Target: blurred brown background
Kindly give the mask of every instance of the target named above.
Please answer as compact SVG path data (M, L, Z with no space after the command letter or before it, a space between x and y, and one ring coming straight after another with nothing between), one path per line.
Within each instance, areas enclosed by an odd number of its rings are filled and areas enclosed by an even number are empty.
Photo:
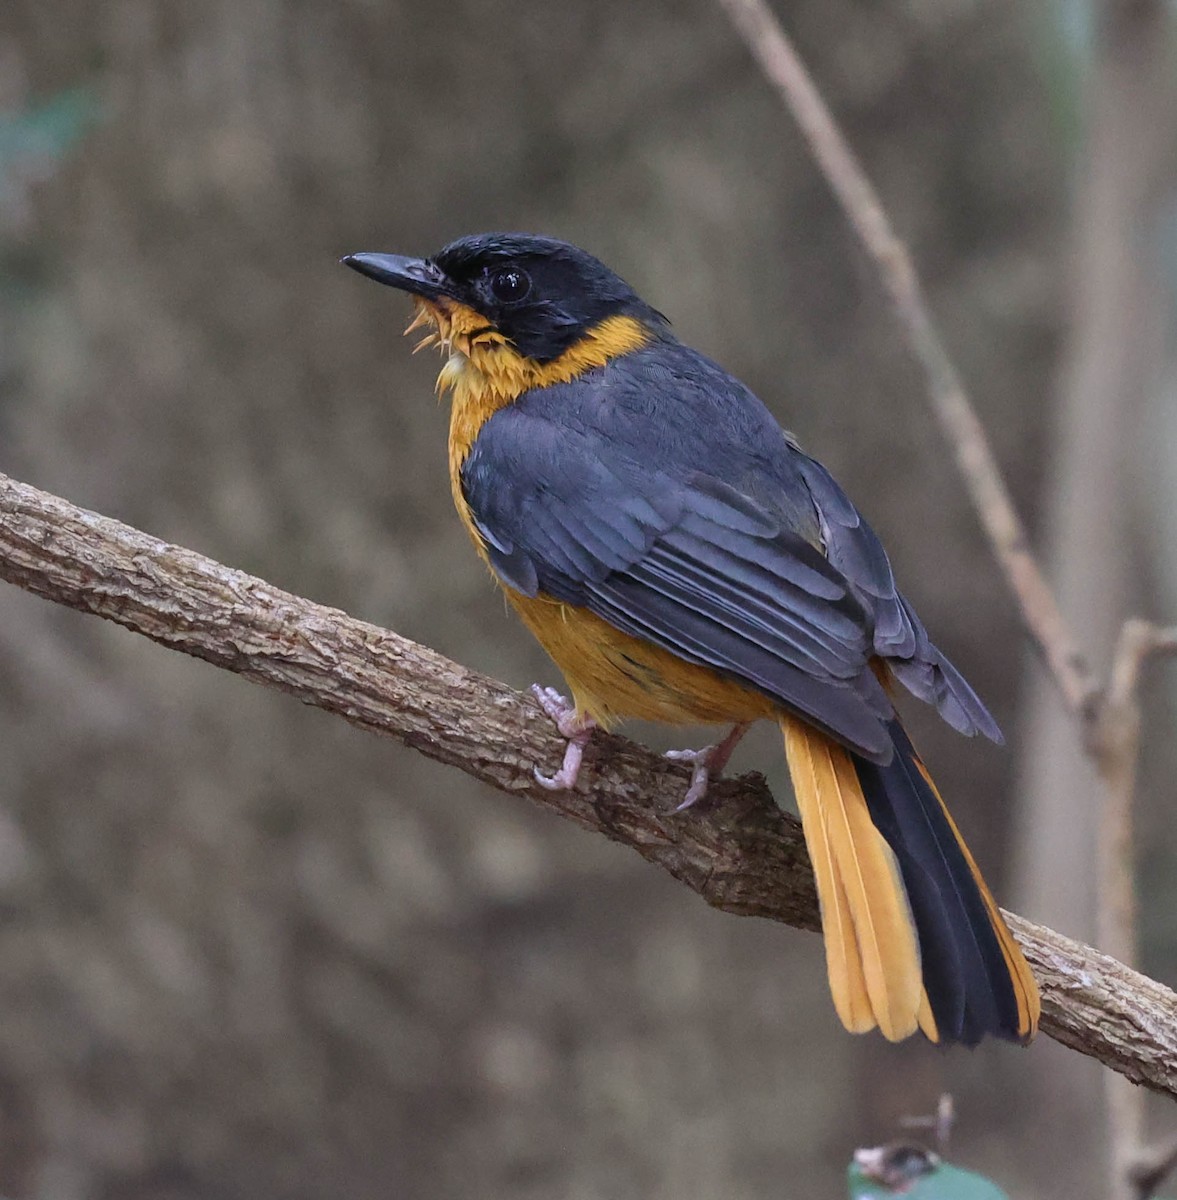
M1049 828L1089 828L1078 792L1034 789L1036 693L1017 619L876 285L793 129L715 5L707 0L567 0L563 3L258 0L6 0L0 13L0 352L0 470L405 634L520 686L555 674L496 596L451 512L433 362L408 357L405 303L335 265L350 250L426 253L462 233L505 227L566 236L611 263L691 341L743 377L848 487L888 543L902 582L937 639L988 698L1011 738L1007 751L968 742L913 713L918 736L997 892L1075 935L1089 937L1090 869L1080 841L1057 850ZM633 855L281 696L8 588L0 591L0 1193L53 1200L375 1197L597 1200L840 1197L852 1147L885 1140L949 1088L961 1113L953 1155L1023 1197L1099 1195L1098 1071L1045 1044L949 1052L849 1038L833 1016L817 937L717 914ZM1043 534L1071 507L1058 467L1071 396L1094 68L1088 6L988 0L799 0L781 10L909 242L1020 505ZM1153 188L1138 241L1158 270L1148 295L1147 404L1123 407L1113 480L1080 468L1077 479L1120 557L1093 561L1124 607L1177 615L1170 372L1165 186ZM1154 686L1141 809L1147 967L1164 979L1177 974L1170 708ZM739 756L788 798L779 743L765 730ZM62 136L19 140L40 119ZM1015 829L1041 831L1015 856Z

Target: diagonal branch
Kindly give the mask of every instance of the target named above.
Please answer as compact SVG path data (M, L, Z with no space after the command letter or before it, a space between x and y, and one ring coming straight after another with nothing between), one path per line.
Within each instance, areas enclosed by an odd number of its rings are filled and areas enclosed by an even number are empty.
M798 822L779 811L759 777L720 782L704 812L672 813L687 781L687 771L624 739L599 735L590 748L586 781L574 792L550 793L534 783L532 765L557 763L564 747L532 700L405 638L291 594L241 572L0 475L0 578L57 603L102 616L167 646L288 693L370 731L394 737L499 789L518 795L634 849L723 911L768 918L813 931L819 924L812 878ZM1010 914L1009 921L1034 968L1043 994L1043 1031L1152 1089L1177 1096L1177 994L1105 955Z
M1136 913L1132 818L1140 724L1137 684L1147 658L1177 652L1177 630L1163 630L1139 620L1126 621L1105 689L1085 659L1034 556L983 429L929 313L910 255L895 233L878 196L767 0L718 0L801 131L862 246L873 261L914 356L924 372L929 401L954 454L992 550L1018 602L1022 619L1076 722L1085 750L1102 779L1101 830L1098 849L1099 942L1129 963L1135 959ZM1139 129L1163 130L1171 88L1165 41L1169 15L1160 0L1108 0L1103 11L1104 68L1135 86L1106 89L1117 98L1109 136L1122 142L1128 129L1133 169L1126 180L1118 158L1099 195L1118 217L1119 243L1102 226L1089 246L1097 256L1098 287L1108 274L1105 241L1121 251L1119 265L1135 280L1140 201L1155 180L1157 148ZM1125 1196L1134 1185L1128 1165L1136 1158L1144 1122L1141 1097L1110 1075L1107 1082L1113 1196ZM1122 312L1113 323L1113 345L1122 342ZM1093 361L1102 361L1109 347L1096 345ZM1107 388L1091 397L1106 410L1106 398ZM1129 195L1127 217L1116 201ZM1108 384L1103 374L1095 386Z
M1083 717L1098 704L1099 687L1032 552L1027 532L1014 506L979 419L933 321L909 253L896 234L878 196L787 35L764 0L719 0L766 76L792 114L865 251L873 261L914 355L924 373L931 405L952 448L974 506L997 559L1017 600L1027 630L1046 662L1068 708Z

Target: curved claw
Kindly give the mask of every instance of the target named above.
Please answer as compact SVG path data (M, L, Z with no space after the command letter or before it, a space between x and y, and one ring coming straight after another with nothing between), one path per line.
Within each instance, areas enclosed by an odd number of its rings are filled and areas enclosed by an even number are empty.
M582 760L581 748L570 741L567 746L563 763L561 769L553 775L546 775L537 768L533 768L533 776L539 785L550 791L560 791L572 789L577 781Z
M750 726L746 723L735 725L721 742L698 749L671 750L665 753L664 757L673 761L687 762L693 764L692 779L683 800L673 811L679 813L691 807L706 796L711 780L719 777L739 742Z
M533 684L531 690L541 708L567 740L563 762L560 770L553 775L545 775L534 767L533 774L537 782L545 789L555 791L572 789L576 784L583 758L583 752L597 724L586 714L579 714L571 703L554 688Z
M673 750L665 752L664 757L673 761L680 761L692 764L692 778L683 800L673 811L679 813L691 807L706 796L712 775L711 760L717 748L715 744L697 750L691 749Z

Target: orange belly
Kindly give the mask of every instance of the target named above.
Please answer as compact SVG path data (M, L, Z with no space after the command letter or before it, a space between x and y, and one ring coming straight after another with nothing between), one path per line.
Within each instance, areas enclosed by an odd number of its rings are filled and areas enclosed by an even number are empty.
M590 612L545 597L529 598L506 588L507 599L564 675L578 710L606 727L628 716L674 724L719 724L752 721L777 715L778 709L769 698L705 667L692 664L648 642L621 632Z

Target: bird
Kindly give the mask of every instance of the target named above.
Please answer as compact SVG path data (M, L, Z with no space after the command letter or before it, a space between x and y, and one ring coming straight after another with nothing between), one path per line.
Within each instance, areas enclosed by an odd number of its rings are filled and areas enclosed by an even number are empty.
M829 472L805 452L746 385L676 337L667 318L595 256L561 239L525 233L484 233L459 238L428 258L369 252L346 255L341 263L412 298L414 329L445 357L435 387L450 399L447 471L457 514L510 604L562 673L572 697L535 684L532 691L567 743L560 769L535 778L551 789L575 788L591 732L629 718L731 727L722 739L701 749L673 751L693 772L680 810L701 801L750 724L763 718L778 723L817 886L830 988L838 1017L851 1033L877 1029L892 1042L920 1031L933 1042L975 1045L988 1035L1026 1044L1037 1030L1040 1002L1033 975L895 709L897 686L930 703L954 730L1001 741L999 727L970 685L935 646L898 585L880 540Z

